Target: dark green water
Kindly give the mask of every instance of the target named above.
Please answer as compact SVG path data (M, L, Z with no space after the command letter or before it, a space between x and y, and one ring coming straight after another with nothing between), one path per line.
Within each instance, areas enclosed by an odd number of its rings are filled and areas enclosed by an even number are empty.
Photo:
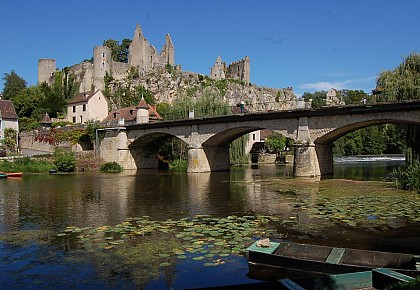
M5 289L27 288L36 289L60 289L67 288L90 289L178 289L250 282L254 280L247 277L248 267L244 256L230 253L228 257L217 259L217 266L208 267L202 266L205 261L214 263L216 258L204 260L192 259L198 255L191 252L185 260L170 256L170 266L159 268L159 276L152 279L135 280L134 266L128 264L120 271L104 266L107 254L118 248L101 251L99 256L80 242L88 239L87 230L78 236L67 240L60 237L68 226L98 230L103 226L116 227L128 219L144 217L156 224L204 215L217 219L233 216L265 216L274 217L266 234L253 234L252 239L269 237L340 246L420 253L420 235L416 234L420 228L420 198L418 194L399 191L393 188L392 183L379 182L395 165L401 165L401 161L376 161L372 162L341 162L336 164L334 179L319 180L307 179L300 180L291 178L292 167L270 165L232 169L228 172L193 174L148 170L118 174L42 175L26 175L21 179L0 180L0 231L3 235L3 240L0 244L0 288ZM142 242L142 237L129 237L119 247L127 250ZM124 264L124 257L120 255L119 267ZM244 240L240 245L246 246L252 240ZM169 233L170 238L176 234Z

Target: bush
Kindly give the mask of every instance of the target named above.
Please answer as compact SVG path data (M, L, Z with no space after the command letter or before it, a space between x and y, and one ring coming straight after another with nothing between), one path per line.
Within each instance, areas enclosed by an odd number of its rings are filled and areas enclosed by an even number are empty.
M107 162L100 167L100 171L106 173L119 173L123 170L122 166L115 162Z
M66 151L60 148L57 148L54 153L53 158L54 156L54 163L59 171L68 172L74 172L76 168L76 159L74 155L71 151Z

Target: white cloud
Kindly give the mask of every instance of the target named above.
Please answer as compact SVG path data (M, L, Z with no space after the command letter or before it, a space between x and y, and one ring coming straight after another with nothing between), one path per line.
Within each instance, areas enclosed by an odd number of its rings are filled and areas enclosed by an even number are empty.
M307 83L299 85L300 90L301 89L307 89L311 90L320 91L324 90L327 91L332 88L339 90L347 88L350 84L354 82L355 81L349 80L341 82L323 82Z
M298 86L299 89L305 90L318 91L323 91L321 90L327 91L332 88L339 90L346 89L361 89L367 91L371 90L375 86L375 82L376 78L374 77L369 77L362 79L351 79L349 80L332 82L326 81L310 83L305 83Z

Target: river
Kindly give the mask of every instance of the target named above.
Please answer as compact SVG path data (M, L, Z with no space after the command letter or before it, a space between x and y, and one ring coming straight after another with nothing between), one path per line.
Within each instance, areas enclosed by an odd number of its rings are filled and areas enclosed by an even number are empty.
M257 238L279 239L369 249L416 253L420 252L420 199L420 194L397 190L386 178L395 166L402 166L405 162L400 157L376 158L336 158L334 176L321 180L292 178L292 165L263 165L231 168L230 172L191 174L180 172L150 170L126 171L120 174L89 174L61 175L27 174L20 179L0 180L0 256L1 260L0 283L2 289L60 289L67 288L90 289L179 289L214 286L256 281L247 276L248 268L242 249Z

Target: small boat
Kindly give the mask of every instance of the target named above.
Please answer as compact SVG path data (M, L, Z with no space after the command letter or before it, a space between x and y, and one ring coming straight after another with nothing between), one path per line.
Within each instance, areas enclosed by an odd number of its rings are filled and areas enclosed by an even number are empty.
M0 173L0 179L3 179L8 177L7 174L3 173Z
M337 274L366 271L376 268L388 268L394 271L411 276L420 276L420 256L409 254L342 248L297 243L281 241L282 242L270 242L268 247L257 246L258 241L247 248L248 262L251 276L256 276L251 273L258 273L259 269L267 269L276 270L280 269L297 272L303 272L307 274L322 275Z
M21 172L1 172L0 174L4 174L8 177L22 177L23 173Z

